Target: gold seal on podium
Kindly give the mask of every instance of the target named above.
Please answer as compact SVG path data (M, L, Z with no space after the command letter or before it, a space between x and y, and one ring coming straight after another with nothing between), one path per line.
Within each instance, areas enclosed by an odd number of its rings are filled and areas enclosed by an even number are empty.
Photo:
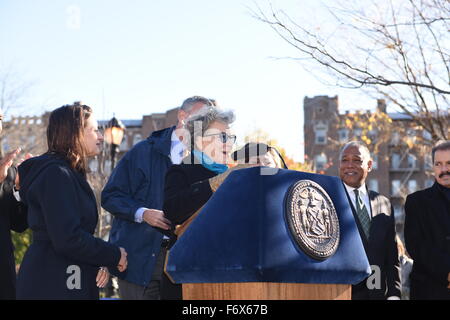
M335 208L328 193L318 184L310 180L300 180L291 186L286 197L285 212L288 225L292 237L304 253L317 260L325 260L335 253L339 245L340 233L339 222Z

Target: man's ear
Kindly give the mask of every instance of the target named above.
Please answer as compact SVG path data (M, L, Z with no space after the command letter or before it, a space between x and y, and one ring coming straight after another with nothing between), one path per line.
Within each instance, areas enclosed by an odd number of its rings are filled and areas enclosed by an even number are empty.
M177 116L178 122L182 124L183 125L185 124L185 120L188 116L188 115L185 111L180 109L178 112Z
M371 159L369 159L368 162L367 166L368 164L368 172L371 172L373 168L373 160Z

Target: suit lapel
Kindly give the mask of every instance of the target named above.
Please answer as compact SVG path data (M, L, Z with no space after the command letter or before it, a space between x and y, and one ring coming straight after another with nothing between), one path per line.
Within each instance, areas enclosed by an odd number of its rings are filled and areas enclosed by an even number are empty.
M377 215L380 213L379 207L380 209L378 198L378 193L368 190L368 192L370 203L370 211L372 219Z

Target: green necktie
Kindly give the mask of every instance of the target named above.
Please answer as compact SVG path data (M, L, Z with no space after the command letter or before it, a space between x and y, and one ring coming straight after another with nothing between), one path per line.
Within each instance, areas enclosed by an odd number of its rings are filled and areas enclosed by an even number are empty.
M360 190L356 189L354 191L356 199L356 210L357 216L366 237L366 239L369 239L370 229L370 223L371 223L368 211L364 203L360 197L359 195L359 191Z

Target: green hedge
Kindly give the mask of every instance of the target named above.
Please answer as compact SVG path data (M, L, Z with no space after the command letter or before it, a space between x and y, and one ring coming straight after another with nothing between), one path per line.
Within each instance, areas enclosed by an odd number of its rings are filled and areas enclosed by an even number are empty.
M15 259L16 265L21 263L25 253L29 246L30 246L32 238L32 232L29 228L28 230L22 233L20 233L12 232L12 238L15 249Z

